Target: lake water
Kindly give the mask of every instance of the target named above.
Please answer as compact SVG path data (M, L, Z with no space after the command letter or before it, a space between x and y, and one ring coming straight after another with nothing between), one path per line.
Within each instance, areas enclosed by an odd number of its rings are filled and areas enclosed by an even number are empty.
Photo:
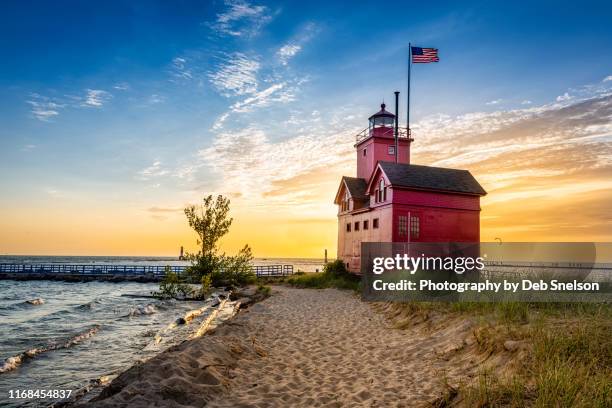
M9 399L9 390L46 389L77 390L108 375L114 375L128 368L136 361L149 358L162 350L187 338L199 327L198 323L208 316L204 313L187 325L175 325L176 320L194 311L210 307L210 301L163 301L147 297L159 286L155 283L123 283L101 282L74 283L50 281L6 281L0 281L0 406L47 405L53 401L41 402ZM53 262L77 264L98 263L153 265L179 265L187 263L168 258L116 257L17 257L1 256L0 262L46 263ZM292 264L296 270L313 271L322 268L323 260L297 259L260 259L254 264ZM35 299L42 299L42 304L27 303Z

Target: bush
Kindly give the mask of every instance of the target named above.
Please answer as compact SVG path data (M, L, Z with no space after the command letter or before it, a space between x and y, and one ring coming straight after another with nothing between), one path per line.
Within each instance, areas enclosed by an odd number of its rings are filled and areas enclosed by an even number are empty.
M325 288L347 289L356 291L360 291L360 278L346 270L344 263L340 260L336 260L325 265L322 273L316 273L296 274L286 281L291 285L303 288L316 288L320 289Z
M178 274L174 273L169 266L165 266L164 277L160 283L159 291L151 292L153 296L162 299L185 299L194 297L194 291L189 284L182 282L182 281Z
M323 272L334 277L348 277L353 276L346 268L345 263L340 259L334 260L336 261L326 263L324 267Z

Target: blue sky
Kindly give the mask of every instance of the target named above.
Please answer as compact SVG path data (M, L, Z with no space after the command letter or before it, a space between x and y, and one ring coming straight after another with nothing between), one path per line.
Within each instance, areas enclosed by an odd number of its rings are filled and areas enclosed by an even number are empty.
M0 7L0 169L1 209L7 214L28 210L33 213L78 214L85 208L98 208L100 221L120 212L158 223L179 223L180 207L209 191L230 194L245 218L263 217L259 210L271 204L284 218L295 218L284 205L298 205L305 218L333 220L332 191L326 191L329 200L314 190L336 183L337 175L353 173L351 136L367 124L366 120L384 97L390 104L394 89L402 91L401 108L405 110L407 43L440 48L440 63L413 67L412 112L422 165L436 163L427 153L428 135L417 130L456 125L476 114L489 118L559 104L569 104L605 94L612 83L612 27L609 23L612 7L604 2L530 2L528 6L503 2L351 2L274 2L233 0L210 2L112 2L4 2ZM9 252L22 247L6 244ZM315 177L329 168L327 177ZM13 219L27 219L23 212ZM302 187L290 187L292 179Z

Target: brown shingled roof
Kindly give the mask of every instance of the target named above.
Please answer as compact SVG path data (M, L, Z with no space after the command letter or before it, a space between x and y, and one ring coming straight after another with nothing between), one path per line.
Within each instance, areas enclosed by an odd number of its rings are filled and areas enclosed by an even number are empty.
M343 176L342 179L345 183L349 191L349 193L353 199L360 200L362 201L368 199L366 192L367 184L366 179Z
M391 185L401 187L445 191L484 196L486 192L469 171L463 170L416 165L388 162L378 162L387 177Z

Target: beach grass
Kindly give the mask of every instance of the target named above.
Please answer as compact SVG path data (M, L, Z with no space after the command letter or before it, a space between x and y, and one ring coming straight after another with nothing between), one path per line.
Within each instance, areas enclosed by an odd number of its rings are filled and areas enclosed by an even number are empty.
M312 273L296 274L286 280L288 284L296 287L303 288L317 289L332 288L347 290L359 291L361 287L360 285L361 279L347 271L342 261L337 260L326 264L323 271L318 273Z
M556 303L416 303L402 304L401 308L414 315L435 311L480 318L480 323L474 334L481 351L489 353L504 352L504 342L509 340L524 343L527 352L516 357L514 363L516 368L507 372L497 372L484 368L475 382L463 384L458 388L448 387L448 395L440 399L438 406L519 407L527 406L544 407L603 407L612 406L612 306L606 304ZM397 328L408 328L410 324L400 324Z

